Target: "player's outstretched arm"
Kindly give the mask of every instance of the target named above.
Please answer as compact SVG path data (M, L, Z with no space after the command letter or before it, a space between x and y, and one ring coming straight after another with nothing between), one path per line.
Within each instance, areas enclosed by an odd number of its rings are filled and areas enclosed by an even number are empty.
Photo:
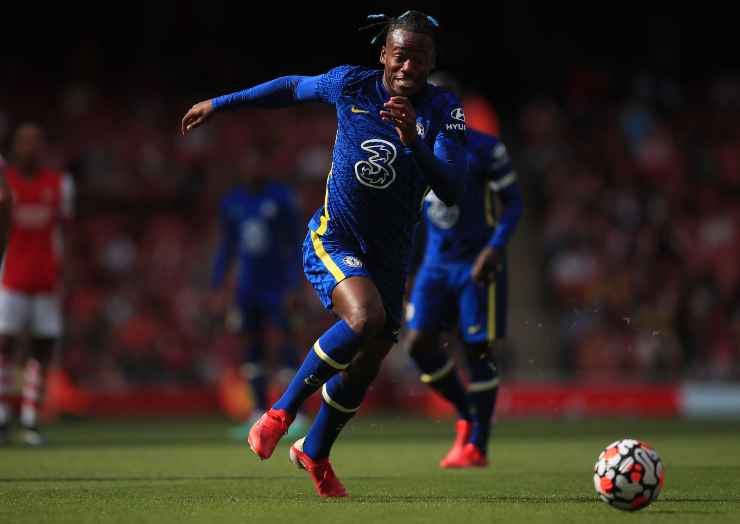
M191 107L182 120L181 127L182 135L203 124L217 112L245 107L250 108L281 108L304 102L317 101L322 101L318 85L323 75L313 77L305 76L289 76L281 77L259 85L239 91L200 102Z

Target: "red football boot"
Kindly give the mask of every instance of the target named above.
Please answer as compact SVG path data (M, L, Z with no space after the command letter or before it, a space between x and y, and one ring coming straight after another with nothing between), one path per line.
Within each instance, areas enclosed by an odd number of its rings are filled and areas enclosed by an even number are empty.
M440 461L440 467L445 468L454 468L463 467L458 465L463 459L463 450L470 437L472 429L472 422L464 419L459 419L456 423L456 437L453 445L450 449L445 457Z
M272 454L279 441L287 431L294 417L284 410L280 410L270 409L252 426L247 439L250 449L263 460L269 458Z
M448 463L447 468L471 468L478 467L482 468L488 466L488 462L487 458L478 447L471 443L467 443L463 448L461 453Z
M297 441L291 446L289 456L291 462L299 468L308 471L311 477L318 495L322 497L343 497L348 496L347 492L342 484L336 476L329 461L328 457L324 459L316 460L311 459L308 455L303 452L303 444L305 436Z
M467 462L464 467L488 467L488 460L486 456L477 446L472 443L467 443L463 450L463 455Z

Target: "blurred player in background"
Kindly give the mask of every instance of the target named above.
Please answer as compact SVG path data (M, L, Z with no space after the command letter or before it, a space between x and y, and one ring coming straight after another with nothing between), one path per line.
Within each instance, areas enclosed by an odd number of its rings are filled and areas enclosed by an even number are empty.
M213 290L222 288L227 273L234 258L238 258L238 282L236 288L236 305L239 311L240 327L246 339L242 371L251 388L255 411L246 423L233 431L232 436L239 439L246 439L250 427L269 409L268 394L270 379L266 349L268 323L278 329L283 339L279 355L280 375L288 376L286 383L294 375L297 361L290 320L290 308L295 305L296 290L300 283L300 241L298 217L294 194L289 187L270 179L259 164L246 157L238 164L242 182L222 199L219 213L220 241L214 262L211 282ZM291 430L296 436L306 429L305 417L298 413ZM221 297L217 296L217 308L223 313Z
M44 395L46 374L56 344L62 332L61 303L60 299L61 231L64 222L71 219L74 193L72 178L60 172L41 166L45 148L45 136L40 126L30 122L19 126L13 137L12 156L4 177L13 197L13 210L8 242L0 273L0 432L7 441L13 413L9 400L12 372L17 363L17 342L20 335L27 333L30 337L30 348L23 364L23 385L20 417L21 439L30 446L44 443L39 428L39 411Z
M183 133L203 123L216 111L239 107L283 107L305 102L323 102L336 106L338 126L324 205L312 216L304 246L304 271L325 307L332 310L340 319L317 340L282 397L252 428L248 440L251 449L262 459L269 458L305 400L322 386L323 404L306 437L295 442L290 450L291 461L308 471L320 496L339 497L348 494L329 463L330 450L342 429L357 412L383 360L395 342L400 325L405 281L410 259L413 230L419 218L422 199L429 186L449 205L459 196L465 163L463 145L465 124L461 103L451 92L426 84L435 62L437 23L432 17L414 10L397 17L377 15L371 16L380 32L372 41L384 43L379 56L383 70L342 65L316 77L286 76L242 91L198 103L182 118Z
M505 249L522 213L523 206L519 187L505 146L496 137L468 129L466 133L466 147L469 169L464 194L456 205L447 206L431 191L424 199L424 220L426 227L426 244L423 262L417 274L407 310L407 332L405 342L412 358L422 373L421 380L454 405L458 414L456 442L439 464L444 468L482 467L487 465L487 450L491 421L495 408L499 379L492 353L494 341L505 337L507 308L507 270ZM455 318L470 374L470 381L466 392L452 359L440 346L440 331L454 327ZM455 92L459 91L451 75L436 73L429 81ZM498 196L504 206L501 213L497 213L494 196Z

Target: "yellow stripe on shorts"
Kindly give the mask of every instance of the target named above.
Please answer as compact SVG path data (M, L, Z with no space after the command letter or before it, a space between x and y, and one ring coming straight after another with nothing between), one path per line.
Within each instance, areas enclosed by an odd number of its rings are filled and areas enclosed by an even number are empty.
M338 283L347 277L331 258L326 251L319 235L315 232L311 230L311 238L314 249L319 258Z

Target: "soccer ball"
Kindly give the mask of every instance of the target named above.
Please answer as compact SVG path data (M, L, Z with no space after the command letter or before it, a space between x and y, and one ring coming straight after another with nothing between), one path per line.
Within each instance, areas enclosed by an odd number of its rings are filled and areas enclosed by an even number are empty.
M612 507L628 511L635 511L648 506L652 501L656 500L664 484L664 470L662 462L657 452L645 443L632 439L623 439L610 444L601 452L595 465L593 478L596 491L600 498Z

